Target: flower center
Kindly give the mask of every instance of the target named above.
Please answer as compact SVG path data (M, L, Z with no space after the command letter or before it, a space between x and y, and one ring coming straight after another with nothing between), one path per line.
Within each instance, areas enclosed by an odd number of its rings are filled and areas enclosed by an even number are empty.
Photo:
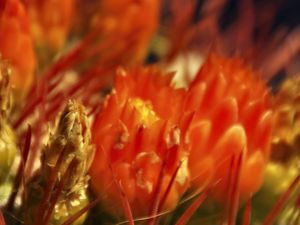
M145 101L139 98L130 98L129 101L130 106L134 108L136 111L138 115L138 121L142 124L146 126L149 126L156 122L159 118L154 111L151 103L147 101Z

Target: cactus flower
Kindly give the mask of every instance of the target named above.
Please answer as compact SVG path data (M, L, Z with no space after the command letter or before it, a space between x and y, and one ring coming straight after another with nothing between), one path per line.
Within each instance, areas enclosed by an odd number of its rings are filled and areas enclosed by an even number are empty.
M263 81L258 79L258 75L252 70L241 60L237 58L223 58L217 55L211 54L198 73L195 79L191 84L188 91L188 100L186 106L187 110L195 110L195 117L193 122L189 131L190 137L191 150L189 164L192 182L192 186L197 188L203 186L203 183L210 182L216 183L217 195L222 198L228 184L227 179L230 169L230 162L232 157L237 157L242 153L242 158L239 187L241 197L247 197L256 192L262 184L266 165L268 161L270 153L271 133L273 125L273 116L270 107L270 101L268 91Z
M11 80L12 84L16 90L19 94L23 94L27 91L31 84L33 80L33 76L36 65L36 60L31 37L30 32L28 18L27 13L21 1L17 0L8 0L4 2L4 7L0 11L0 52L4 59L9 60L12 65L12 73Z
M170 84L172 76L163 76L154 69L138 69L128 72L119 72L116 79L115 88L107 98L102 111L96 118L93 128L93 141L96 146L96 155L90 171L92 178L92 187L105 203L115 209L117 203L120 198L113 180L119 181L136 215L146 214L151 206L162 167L166 158L166 167L162 183L161 193L164 193L169 181L174 175L176 168L180 164L179 169L175 175L175 180L168 194L165 206L168 209L173 208L189 186L198 191L211 186L217 199L224 200L227 195L228 187L228 176L231 170L231 159L241 157L238 188L240 196L245 199L257 191L262 184L266 165L269 159L273 116L269 106L269 95L264 83L255 77L255 73L239 59L233 59L223 58L212 54L198 73L195 79L187 89L174 89Z
M119 37L118 41L116 41L114 46L116 49L130 46L130 50L127 53L125 59L121 59L127 64L134 64L143 62L148 50L149 43L158 26L160 9L160 1L156 0L141 0L143 1L125 0L121 1L117 0L105 0L99 2L99 11L94 18L94 22L95 26L99 27L104 38L112 38Z
M55 50L62 48L69 33L71 26L74 10L75 4L75 0L66 0L62 1L58 0L28 0L28 9L31 21L31 29L33 36L35 40L38 45L45 45Z
M116 211L120 214L121 207L119 194L113 182L113 174L122 187L131 206L135 216L148 215L154 198L158 196L161 200L174 174L176 176L163 208L171 208L175 207L180 197L188 186L189 176L187 165L188 150L185 146L184 134L185 130L183 125L189 116L182 111L185 91L181 89L175 89L171 86L172 74L164 76L154 68L147 69L136 69L128 72L119 71L116 78L115 88L107 98L102 112L96 118L92 129L93 137L93 142L96 146L95 158L90 171L93 190L102 198L105 207L111 207L110 212ZM156 192L159 182L161 183L160 195ZM181 162L179 172L175 172ZM160 177L161 169L164 175Z

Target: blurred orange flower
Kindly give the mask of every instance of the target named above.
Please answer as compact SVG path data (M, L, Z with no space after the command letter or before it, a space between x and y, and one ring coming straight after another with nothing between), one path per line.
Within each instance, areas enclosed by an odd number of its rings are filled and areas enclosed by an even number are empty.
M36 60L31 37L30 34L27 14L22 3L18 0L8 0L4 2L4 7L0 9L0 52L4 58L8 59L13 66L12 77L12 83L15 88L23 93L29 88L31 84L33 79L33 75L36 65Z
M142 63L148 51L149 43L152 37L156 31L158 26L160 11L160 0L142 0L138 1L134 0L125 0L121 1L117 0L104 0L99 2L99 11L94 19L94 25L100 29L105 38L119 38L115 43L114 48L121 48L130 44L130 49L125 57L126 64L135 63Z
M237 158L239 154L243 155L240 174L240 193L242 197L247 197L258 190L263 181L264 172L270 153L271 134L272 130L273 118L272 112L269 108L269 93L263 81L259 80L257 74L240 59L236 58L223 58L217 55L211 54L206 62L200 70L189 88L186 106L187 110L196 110L195 117L189 132L190 143L192 148L189 159L189 166L191 173L191 177L193 186L199 188L205 183L212 182L217 183L217 195L224 195L228 183L226 179L231 169L230 161L233 156Z
M69 33L71 25L74 12L75 2L74 0L28 0L28 9L31 21L31 30L34 38L37 44L42 45L46 45L55 50L62 48Z

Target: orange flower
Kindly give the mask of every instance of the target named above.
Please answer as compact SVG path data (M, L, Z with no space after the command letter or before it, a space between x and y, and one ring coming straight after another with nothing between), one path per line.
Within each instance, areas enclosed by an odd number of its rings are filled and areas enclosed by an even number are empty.
M160 7L160 0L142 0L138 1L134 0L104 0L100 2L100 11L94 19L94 23L99 26L105 37L112 38L119 37L118 41L115 41L115 48L122 48L130 43L130 58L126 55L126 63L135 63L143 61L147 52L149 43L157 28L159 19Z
M64 44L66 39L69 32L72 21L74 11L75 1L73 0L29 0L28 3L29 14L31 19L31 29L33 36L35 40L38 44L47 45L51 48L55 50L59 50Z
M4 2L4 7L0 11L0 52L3 56L11 62L13 66L12 79L12 83L16 88L17 90L24 91L28 90L31 84L33 79L33 75L36 65L36 61L31 38L30 35L28 22L28 18L24 7L19 0L8 0Z
M241 153L243 156L240 173L240 183L239 185L241 197L246 197L258 190L262 183L264 172L270 153L270 143L273 118L272 113L269 109L269 98L268 91L263 82L257 79L258 75L244 64L242 60L225 58L215 55L210 55L193 82L189 87L186 105L187 110L195 110L196 112L194 120L189 132L190 143L192 148L189 159L189 165L193 186L198 188L209 182L217 183L216 187L218 191L216 195L223 195L228 185L227 178L232 165L230 163L233 156L238 157Z
M177 175L166 200L163 204L165 208L175 207L179 198L186 189L189 181L189 175L187 167L187 160L188 152L185 146L184 135L189 122L190 114L183 112L183 102L185 93L183 89L174 89L170 84L173 74L163 76L154 68L147 69L136 69L129 72L119 71L116 78L115 88L106 100L103 110L96 119L93 128L93 141L96 146L96 155L90 171L92 179L92 187L99 196L114 209L119 208L114 203L120 202L120 198L113 181L112 173L109 172L109 165L111 166L116 179L121 185L130 203L135 216L140 215L145 215L150 212L154 199L158 197L160 201L173 177ZM175 172L180 163L181 165L179 171ZM161 181L161 190L157 189ZM163 169L163 176L159 175Z
M95 121L93 129L93 139L97 149L95 159L91 168L92 186L97 193L106 203L119 202L119 195L113 180L119 181L136 215L145 215L153 205L153 195L162 197L172 177L176 179L171 188L164 208L173 208L190 184L193 188L200 191L212 185L214 196L220 200L226 200L231 183L229 179L231 171L237 182L238 192L242 198L246 198L258 190L262 183L266 164L269 158L273 117L272 113L269 109L269 98L268 91L263 82L254 77L255 73L239 59L222 58L215 55L211 55L187 90L173 88L170 84L173 75L162 76L155 69L139 69L128 72L119 72L113 92L107 98L103 110ZM155 192L159 184L160 174L165 161L166 166L162 182L160 195ZM240 164L232 164L233 158L236 162L241 158ZM179 171L175 172L179 165ZM112 171L108 172L111 166Z

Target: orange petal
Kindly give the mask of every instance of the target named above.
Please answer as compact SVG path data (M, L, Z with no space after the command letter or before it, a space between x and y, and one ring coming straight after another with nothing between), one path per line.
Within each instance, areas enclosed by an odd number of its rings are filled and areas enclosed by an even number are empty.
M185 107L191 110L193 110L198 109L201 104L207 88L207 86L206 84L201 82L202 83L200 83L196 85L192 88L190 90L187 94L186 102L185 103Z
M238 108L237 103L235 98L230 97L225 99L217 106L217 107L214 111L212 116L213 126L213 132L211 137L211 141L215 143L215 139L216 141L222 133L232 125L238 121Z
M129 200L131 202L134 200L135 196L135 181L132 176L132 170L130 164L126 163L117 163L114 169L115 176L116 175L118 180L120 180L122 186L124 191L126 194L126 196Z
M217 160L218 161L222 159L230 158L234 155L238 155L241 151L246 150L247 146L247 141L246 134L244 128L240 125L232 125L219 140L216 145L217 146L213 149L212 153Z
M192 126L189 132L189 141L191 144L190 163L191 164L197 163L202 156L206 153L208 153L206 146L211 133L211 122L208 120L204 120L197 123Z
M15 19L9 18L11 19L7 19L3 18L5 19L0 20L1 24L0 29L1 36L0 37L0 50L5 58L7 58L10 60L15 59L16 56L19 50L19 45L21 33L19 25L17 20ZM24 59L23 59L23 60L27 61Z
M269 156L270 145L271 141L271 136L273 124L273 115L271 111L266 111L261 117L258 124L257 124L255 137L253 142L255 146L252 147L255 148L261 148L264 152L264 156L267 157Z
M196 163L190 164L191 172L191 181L193 184L193 186L195 186L200 189L205 188L210 182L214 174L215 170L215 162L213 158L211 157L206 157L202 158L198 158L198 162Z
M265 108L263 101L259 99L260 100L253 101L249 103L248 104L242 111L241 114L241 120L244 126L247 133L247 136L249 140L253 140L255 133L256 132L255 127L258 122L259 119Z
M225 91L227 87L227 83L222 73L218 73L214 78L211 83L207 85L207 90L204 97L201 107L206 110L213 109L213 106L218 103L223 96Z
M266 165L263 154L261 151L257 151L251 155L244 163L242 167L240 182L240 184L241 196L245 198L250 196L245 196L255 193L259 188L262 184L264 175L265 165Z

